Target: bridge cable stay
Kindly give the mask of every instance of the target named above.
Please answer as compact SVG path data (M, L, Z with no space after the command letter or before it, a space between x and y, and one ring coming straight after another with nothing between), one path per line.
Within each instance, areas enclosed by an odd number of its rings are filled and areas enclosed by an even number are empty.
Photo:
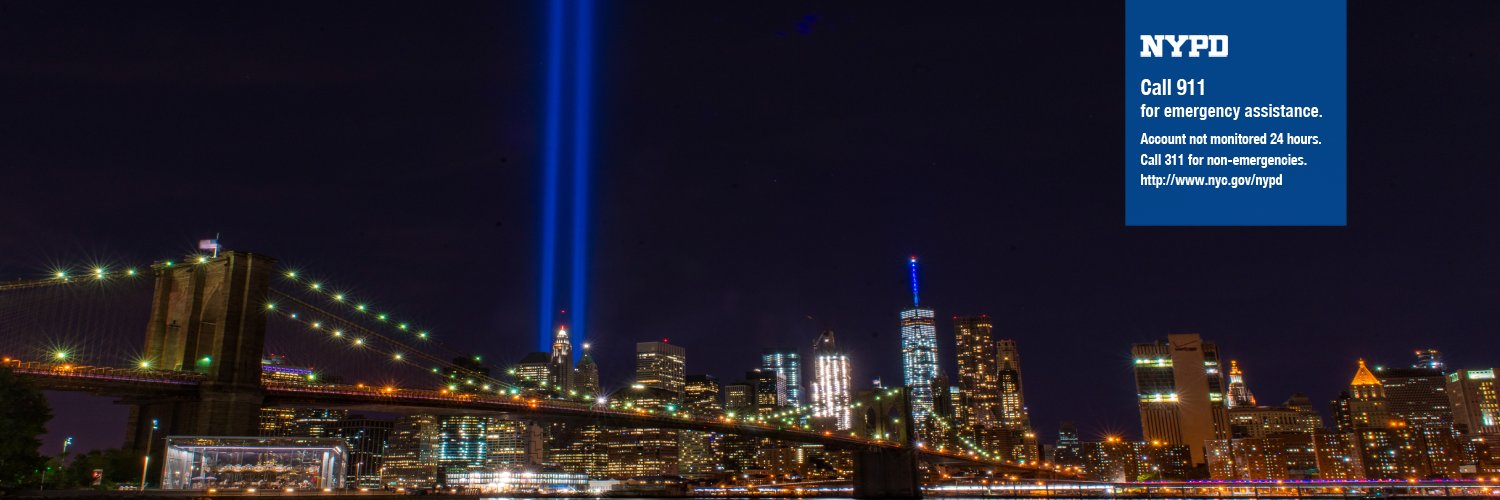
M357 300L347 293L333 286L311 278L295 269L280 273L281 277L294 284L299 285L295 290L317 296L325 301L341 307L350 313L390 327L403 333L413 335L425 345L429 345L447 351L438 353L452 358L469 357L449 347L444 343L430 335L428 330L412 324L392 317L389 313L380 311L368 303ZM482 358L474 357L476 363L483 364Z
M267 304L267 312L277 313L284 318L299 322L313 330L329 333L339 338L344 337L344 331L335 327L322 325L324 321L337 322L349 328L349 342L355 346L379 351L373 342L368 342L370 338L378 339L385 344L397 348L383 354L390 356L392 360L427 369L427 367L416 364L412 358L420 359L471 377L469 380L476 380L506 389L517 389L515 385L459 365L441 356L432 354L329 311L283 291L272 288L271 294L297 307L289 307ZM316 319L310 316L306 316L295 310L298 306L322 318ZM431 368L435 373L439 368Z
M442 350L436 354L454 359L462 358L473 359L473 363L495 369L495 373L512 373L511 367L493 365L478 355L471 357L454 350L419 326L393 317L390 313L382 311L368 302L358 300L349 293L336 286L314 278L303 272L296 270L288 270L278 274L287 282L298 285L294 290L299 293L315 296L346 311L359 317L398 331L405 335L413 335L423 345ZM455 364L444 360L442 364L459 372L487 378L496 383L514 387L514 385L497 378L486 376L474 371L472 367ZM592 399L594 395L574 395L582 399ZM275 288L285 295L292 295L292 292ZM335 316L331 311L323 309L324 315ZM432 355L431 349L424 352Z
M5 357L77 363L107 362L140 357L142 350L138 326L145 323L145 309L130 302L142 298L139 286L120 287L139 283L143 280L123 279L138 277L140 273L96 267L77 275L61 271L49 278L18 280L0 283L0 352Z

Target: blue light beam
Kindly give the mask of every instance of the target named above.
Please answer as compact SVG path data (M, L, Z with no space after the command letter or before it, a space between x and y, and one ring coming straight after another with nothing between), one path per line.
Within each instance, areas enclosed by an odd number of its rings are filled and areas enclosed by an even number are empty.
M548 1L546 52L546 65L543 167L544 171L543 192L543 208L539 302L539 345L543 351L550 346L552 339L551 329L555 311L557 218L558 206L558 183L560 158L561 110L562 50L564 23L564 0Z
M586 340L588 235L589 195L588 184L591 153L593 35L594 27L594 0L578 0L575 7L573 97L573 173L571 301L573 342L580 344ZM574 350L575 358L581 354L581 350Z

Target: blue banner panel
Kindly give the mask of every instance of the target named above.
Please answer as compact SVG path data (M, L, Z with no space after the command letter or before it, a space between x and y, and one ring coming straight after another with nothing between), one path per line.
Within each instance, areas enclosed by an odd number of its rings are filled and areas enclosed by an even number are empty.
M1346 78L1346 5L1344 1L1299 0L1265 0L1248 2L1160 1L1132 0L1126 2L1125 44L1125 222L1127 226L1341 226L1346 224L1347 119Z

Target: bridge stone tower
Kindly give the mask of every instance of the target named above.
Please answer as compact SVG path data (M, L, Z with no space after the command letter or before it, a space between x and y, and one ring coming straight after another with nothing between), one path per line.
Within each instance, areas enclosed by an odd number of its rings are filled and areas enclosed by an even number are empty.
M153 399L135 401L125 447L143 450L153 434L157 442L150 448L160 450L160 439L168 435L201 435L242 436L255 434L263 396L260 381L266 318L265 306L275 260L267 256L244 252L222 252L218 257L188 262L159 262L152 267L156 279L151 314L146 330L145 358L154 368L202 373L206 378L195 400ZM159 421L159 428L152 433L152 420Z

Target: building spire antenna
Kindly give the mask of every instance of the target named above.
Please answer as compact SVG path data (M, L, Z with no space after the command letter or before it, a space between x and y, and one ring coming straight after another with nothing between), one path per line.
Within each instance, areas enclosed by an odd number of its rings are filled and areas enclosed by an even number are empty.
M909 262L911 281L913 300L913 306L919 305L918 281L917 264L917 257L914 255L910 257Z

